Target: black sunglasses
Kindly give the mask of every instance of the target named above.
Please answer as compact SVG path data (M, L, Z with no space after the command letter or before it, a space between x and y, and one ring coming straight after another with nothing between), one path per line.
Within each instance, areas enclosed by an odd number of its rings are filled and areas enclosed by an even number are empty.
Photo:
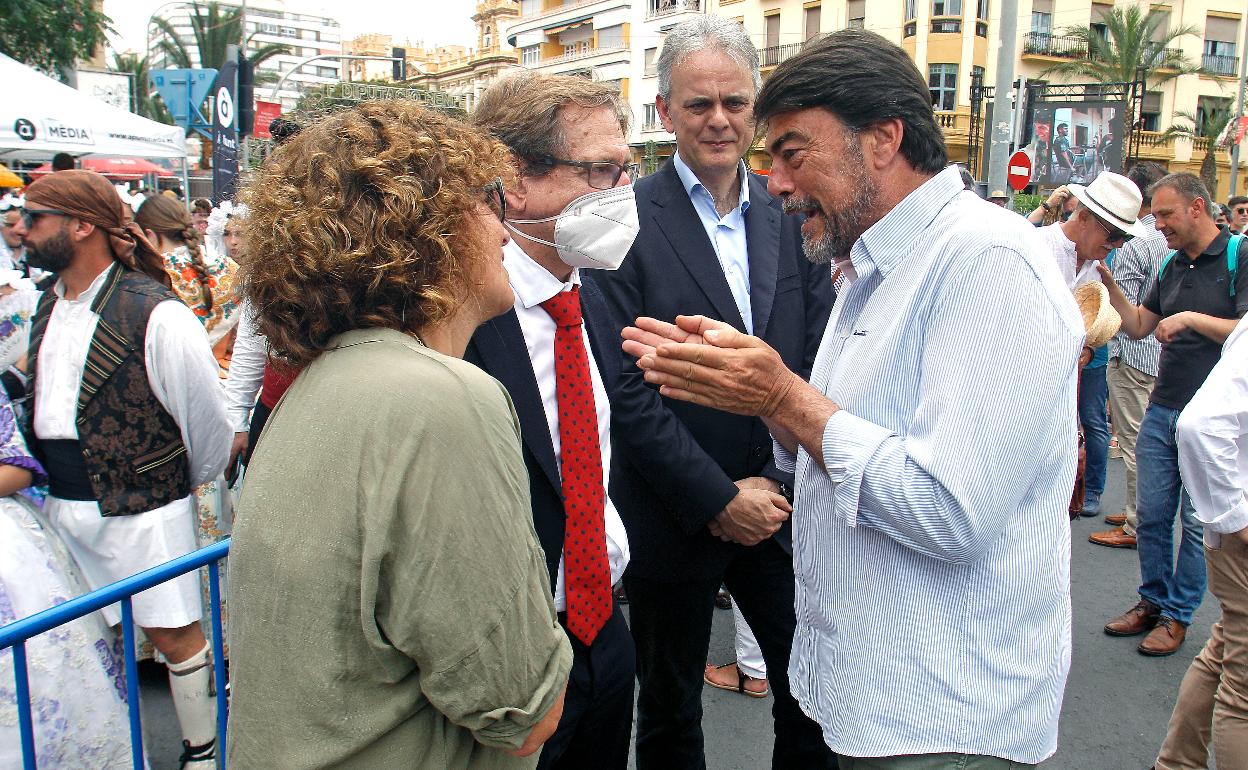
M22 210L21 217L25 228L29 230L38 216L50 215L67 217L71 215L63 211L52 209L33 209L27 208Z
M555 158L550 156L543 156L532 159L534 163L547 166L564 165L581 169L587 173L587 180L590 186L596 189L610 189L616 186L621 176L625 173L629 174L630 181L636 177L640 166L636 162L623 165L607 161L579 161Z
M1106 232L1109 237L1108 243L1121 245L1133 239L1133 235L1122 231L1112 227L1102 220L1100 217L1093 214L1093 218Z
M506 203L504 186L501 178L497 178L492 182L488 183L483 189L487 196L487 203L491 209L495 211L499 217L500 221L505 221L507 205Z

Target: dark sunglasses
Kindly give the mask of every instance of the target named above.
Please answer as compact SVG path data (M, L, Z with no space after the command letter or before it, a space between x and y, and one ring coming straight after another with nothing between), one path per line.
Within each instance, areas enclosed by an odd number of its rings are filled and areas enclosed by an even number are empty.
M507 205L506 203L504 186L501 178L497 178L493 181L483 187L484 191L487 196L487 203L490 207L499 217L500 221L505 221Z
M623 165L607 161L579 161L555 158L550 156L543 156L532 160L537 164L546 166L563 165L574 167L586 172L589 185L596 189L611 189L617 185L621 176L626 172L631 180L636 178L639 168L639 164L631 163Z
M24 225L28 231L33 225L36 217L48 215L66 217L71 216L63 211L52 209L33 209L27 208L22 211L21 217Z
M1099 217L1093 214L1093 218L1106 232L1109 237L1107 243L1121 245L1133 239L1134 236L1110 226Z

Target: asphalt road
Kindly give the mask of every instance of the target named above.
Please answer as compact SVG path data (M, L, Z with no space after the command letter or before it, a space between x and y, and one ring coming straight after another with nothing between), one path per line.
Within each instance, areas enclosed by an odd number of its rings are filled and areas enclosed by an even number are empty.
M1081 519L1072 525L1073 660L1062 710L1058 753L1042 765L1043 770L1143 770L1150 767L1162 740L1182 675L1205 641L1218 612L1215 599L1207 595L1180 651L1172 657L1157 659L1140 656L1135 650L1138 639L1111 638L1101 631L1104 622L1133 605L1139 576L1136 551L1109 549L1087 543L1087 534L1106 527L1099 519ZM756 770L769 767L771 744L770 700L753 699L707 687L704 691L704 729L710 770ZM176 769L180 745L164 675L153 671L143 678L142 701L152 770ZM716 612L709 659L719 664L734 658L732 612ZM1106 513L1120 510L1125 496L1122 461L1111 460L1104 502ZM1002 620L1017 624L1021 634L1027 631L1027 618Z

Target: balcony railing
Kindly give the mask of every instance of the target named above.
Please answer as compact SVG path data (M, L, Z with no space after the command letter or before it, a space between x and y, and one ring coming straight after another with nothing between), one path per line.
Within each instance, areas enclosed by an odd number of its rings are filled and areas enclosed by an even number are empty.
M519 17L512 23L525 23L534 21L547 16L552 16L571 9L599 2L602 0L567 0L561 5L553 8L540 10L535 13Z
M1237 68L1238 64L1237 57L1220 55L1205 54L1203 57L1203 68L1219 76L1233 76L1237 75Z
M1079 37L1061 36L1035 31L1026 34L1024 41L1023 55L1034 55L1073 59L1089 58L1096 55L1089 51L1086 41ZM1182 57L1182 50L1177 48L1166 48L1159 53L1156 67L1166 67L1165 62L1177 60Z
M759 49L760 68L773 67L790 57L798 53L803 47L803 43L795 43L793 44L788 44L769 46Z
M701 0L647 0L646 20L686 12L699 12L701 8Z
M960 33L961 29L961 20L956 18L936 18L931 20L931 33Z
M1047 33L1037 32L1030 32L1025 36L1023 54L1031 54L1075 59L1088 57L1088 50L1084 41L1079 38L1058 36Z
M622 52L627 52L629 49L625 46L613 46L609 47L592 47L550 58L541 59L536 66L543 67L575 61L601 55Z
M643 124L642 129L643 132L659 131L663 129L662 124L656 120L652 122L648 121Z

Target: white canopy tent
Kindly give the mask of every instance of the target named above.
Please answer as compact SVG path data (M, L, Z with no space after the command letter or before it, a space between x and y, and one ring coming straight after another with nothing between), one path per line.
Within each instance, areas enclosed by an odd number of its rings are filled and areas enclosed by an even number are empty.
M182 128L159 123L112 106L38 72L4 55L0 55L0 81L6 84L5 98L0 99L0 160L21 159L47 159L59 151L76 155L126 156L148 158L178 158L186 168L186 135Z

